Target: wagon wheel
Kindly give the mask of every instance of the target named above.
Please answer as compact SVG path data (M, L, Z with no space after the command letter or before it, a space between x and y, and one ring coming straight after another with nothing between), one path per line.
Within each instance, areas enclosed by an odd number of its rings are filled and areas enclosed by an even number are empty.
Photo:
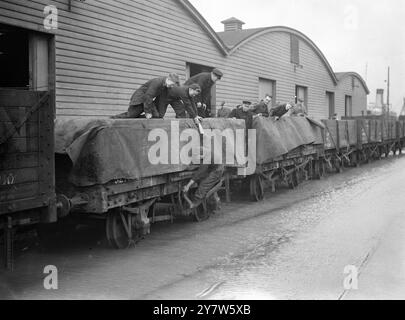
M250 193L253 200L254 201L259 202L263 200L264 198L264 193L263 178L258 175L253 175L250 179Z
M295 171L290 175L289 184L290 189L295 189L299 184L298 176L298 172L296 171Z
M192 214L195 221L198 222L202 222L208 219L210 215L209 214L209 210L208 212L206 201L204 201L201 205L194 209Z
M109 244L113 247L117 249L126 249L135 243L134 238L134 232L136 233L128 213L126 213L122 210L118 209L109 212L107 217L106 224L106 234Z

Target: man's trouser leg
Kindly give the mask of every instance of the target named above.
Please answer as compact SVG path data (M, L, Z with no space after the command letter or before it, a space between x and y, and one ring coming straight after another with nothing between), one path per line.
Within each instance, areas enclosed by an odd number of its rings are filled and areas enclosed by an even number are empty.
M222 165L218 165L211 171L210 172L207 177L202 180L201 181L196 191L194 196L197 201L201 201L205 198L209 191L211 191L220 181L223 175L224 171L224 166Z
M159 118L163 119L167 111L168 105L167 101L167 97L162 97L160 96L155 99L154 103L157 109Z
M143 109L143 104L139 104L141 105L131 105L129 108L127 112L117 115L112 117L112 119L124 119L139 118L142 113L144 112Z
M184 104L182 101L174 101L170 103L172 107L176 114L176 118L181 119L187 118L187 116Z

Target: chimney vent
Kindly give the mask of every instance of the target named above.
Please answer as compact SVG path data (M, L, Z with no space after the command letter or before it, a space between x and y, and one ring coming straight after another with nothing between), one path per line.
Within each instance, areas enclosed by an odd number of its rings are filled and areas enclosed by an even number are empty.
M384 106L384 89L377 89L376 102L376 106L377 108L381 108L381 110Z
M224 30L225 32L230 31L238 31L243 29L244 22L234 17L230 18L221 22L222 23L224 24Z

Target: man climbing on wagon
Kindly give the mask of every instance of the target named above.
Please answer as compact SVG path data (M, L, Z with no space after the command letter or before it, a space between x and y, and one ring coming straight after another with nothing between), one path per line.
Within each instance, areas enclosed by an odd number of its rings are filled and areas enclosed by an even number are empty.
M199 117L206 118L212 116L211 103L211 88L215 85L217 81L222 80L223 74L219 69L215 68L210 72L204 72L196 75L192 77L185 82L185 85L198 84L201 88L201 93L197 96L195 100Z
M251 109L251 102L249 101L243 101L243 105L238 106L229 114L229 118L237 119L241 119L245 120L247 129L251 129L253 124L253 118L254 114Z
M167 77L155 78L147 82L134 92L131 98L128 111L122 114L112 117L113 119L117 119L140 118L144 112L146 119L157 118L163 118L165 114L160 113L157 109L163 109L160 105L167 105L168 90L179 85L179 75L172 73Z
M251 111L257 116L262 116L267 117L269 116L269 112L271 105L272 100L272 96L270 94L266 94L265 98L262 100L257 104L252 106Z
M284 104L280 104L270 110L270 117L274 117L276 119L274 120L278 120L282 117L288 115L288 112L293 108L292 104L288 103Z
M191 180L184 186L182 191L184 192L186 201L188 202L190 209L198 208L207 196L210 191L217 185L219 184L224 174L225 168L224 164L216 164L215 159L218 154L214 151L212 152L207 150L206 148L202 147L200 151L201 164L199 168L194 174ZM214 192L210 200L215 212L215 210L219 210L220 203L220 199L217 193L218 192ZM198 186L193 196L190 199L187 195L190 189L196 182Z
M290 111L289 110L291 116L299 116L304 117L308 115L307 109L305 105L303 100L302 99L298 99L298 103L291 108Z
M167 106L170 104L174 110L176 114L176 118L180 119L185 118L192 118L197 125L201 121L201 117L198 116L197 108L195 102L195 97L201 93L201 87L197 84L193 84L191 85L186 85L169 89L168 94L167 101L166 105L161 104L162 109L158 110L161 114L166 113Z

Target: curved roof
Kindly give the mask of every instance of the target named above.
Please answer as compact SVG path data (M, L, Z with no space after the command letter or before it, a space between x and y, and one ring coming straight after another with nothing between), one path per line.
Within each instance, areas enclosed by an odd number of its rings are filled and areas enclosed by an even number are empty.
M250 29L235 31L230 31L217 33L224 43L228 46L229 50L229 55L233 54L239 48L249 42L256 38L264 35L268 33L277 32L285 32L296 35L302 39L313 48L324 64L333 80L336 85L338 80L332 68L326 58L321 51L315 44L312 40L305 35L299 31L292 28L287 27L283 26L273 26L275 27L270 27Z
M356 77L360 81L367 93L368 94L370 94L369 88L364 80L358 73L354 72L341 72L339 73L335 73L336 76L339 82L344 79L350 76Z
M229 51L227 47L222 40L200 13L196 10L194 6L187 0L177 0L191 15L198 23L214 42L220 50L225 56L229 54Z
M256 38L271 32L286 32L295 35L299 37L312 47L327 69L336 86L339 81L348 76L353 76L357 77L364 87L368 95L370 92L363 78L358 74L354 72L335 73L324 55L311 39L299 31L289 27L281 26L259 28L222 32L215 32L209 24L188 0L177 0L191 15L208 35L214 42L221 52L226 56L233 54L237 49ZM229 20L241 21L233 17Z

